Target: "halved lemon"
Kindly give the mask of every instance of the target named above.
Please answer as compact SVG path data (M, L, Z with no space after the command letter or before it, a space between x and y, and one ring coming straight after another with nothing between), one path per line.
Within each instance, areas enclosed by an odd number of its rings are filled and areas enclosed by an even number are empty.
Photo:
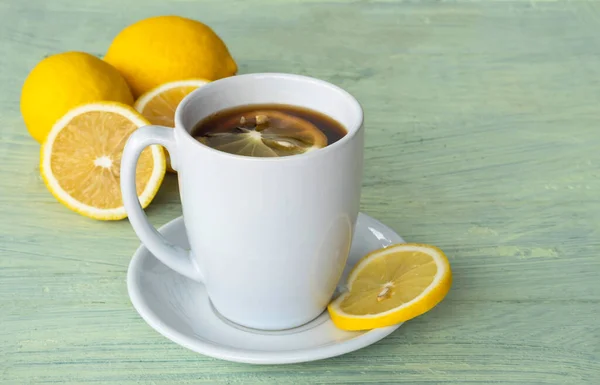
M364 330L394 325L416 317L432 309L447 295L452 282L452 274L448 260L442 251L434 246L418 244L398 244L371 252L358 262L348 277L347 291L329 304L328 310L333 322L338 328L346 330Z
M209 80L201 79L189 79L191 80L174 81L163 84L145 93L138 98L134 104L134 108L153 124L171 127L175 127L174 118L176 109L185 96L200 87L210 82ZM167 162L167 170L171 172L175 172L171 166L169 154L165 151Z
M90 218L105 220L118 220L127 216L122 200L120 188L120 164L124 146L131 133L140 127L150 123L132 108L123 104L112 102L98 102L80 106L71 110L55 123L41 149L40 170L45 184L55 198L72 210ZM137 193L142 207L146 208L156 194L165 175L165 156L160 146L155 145L147 148L142 152L137 165L136 182Z
M176 108L185 96L200 87L210 82L209 80L201 79L192 79L188 80L176 81L163 84L145 93L138 98L134 104L134 108L153 124L174 127L174 117Z
M213 131L203 132L202 126L199 130L200 134L197 138L200 142L218 150L239 155L262 157L277 157L301 154L306 152L325 147L328 142L324 133L312 123L304 119L275 110L259 110L244 113L216 123L217 127L207 127Z

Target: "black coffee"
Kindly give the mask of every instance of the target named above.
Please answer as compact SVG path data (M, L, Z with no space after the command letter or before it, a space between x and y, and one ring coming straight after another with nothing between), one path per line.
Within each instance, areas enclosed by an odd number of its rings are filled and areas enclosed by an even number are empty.
M317 111L294 106L279 104L267 104L263 105L246 105L220 111L198 122L191 132L192 136L202 143L218 150L239 155L259 157L272 157L296 155L328 146L341 139L348 132L341 124L333 119Z

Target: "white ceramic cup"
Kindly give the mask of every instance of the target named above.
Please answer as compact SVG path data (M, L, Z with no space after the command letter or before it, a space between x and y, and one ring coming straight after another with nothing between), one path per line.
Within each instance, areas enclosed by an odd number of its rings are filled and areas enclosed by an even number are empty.
M296 327L308 322L324 311L333 294L346 262L359 208L363 159L363 112L355 98L341 88L314 78L288 74L266 73L241 75L214 81L192 92L178 106L175 116L175 129L156 126L145 126L134 132L125 146L121 167L121 186L124 203L131 225L142 242L158 259L177 272L204 284L214 308L226 318L245 327L268 330L278 330ZM221 110L243 105L272 103L299 106L318 111L332 117L346 128L347 134L340 140L325 148L298 155L275 158L246 157L222 152L201 144L189 134L197 122ZM136 195L135 170L138 158L143 148L157 143L167 148L173 168L177 170L183 215L191 250L186 250L168 243L148 221Z

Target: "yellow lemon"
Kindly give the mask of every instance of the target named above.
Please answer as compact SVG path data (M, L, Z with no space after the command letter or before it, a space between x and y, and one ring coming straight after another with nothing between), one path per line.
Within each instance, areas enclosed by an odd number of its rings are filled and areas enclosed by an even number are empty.
M47 57L37 64L29 74L25 81L22 89L20 105L22 115L29 132L38 142L42 143L55 122L69 110L81 104L99 101L114 101L129 104L133 104L133 97L126 82L116 69L95 56L81 52L66 52Z
M348 277L347 291L329 304L328 310L334 324L339 328L346 330L364 330L394 325L416 317L432 309L447 295L452 282L452 275L449 263L443 252L435 246L416 244L399 244L373 251L358 262Z
M188 80L176 81L163 84L145 93L135 101L134 108L153 124L169 127L174 127L174 120L175 110L184 97L196 89L208 83L208 80L200 79L192 79ZM167 170L171 172L175 172L171 167L169 155L166 152L167 164Z
M115 38L111 44L104 59L120 71L127 81L136 97L164 83L179 80L198 78L213 80L233 75L237 72L237 66L224 43L212 29L201 22L178 16L159 16L141 20L123 29Z
M135 101L134 108L148 119L153 124L174 127L174 116L177 107L184 97L196 89L208 83L210 80L200 79L192 79L188 80L175 81L163 84L145 93Z
M118 103L100 102L80 106L71 110L54 125L41 149L40 170L46 186L56 199L74 211L91 218L103 220L118 220L126 217L120 190L120 165L123 149L128 138L135 129L150 123L130 106ZM165 175L165 156L160 146L154 145L145 149L140 156L136 170L136 186L140 203L145 209L155 196Z

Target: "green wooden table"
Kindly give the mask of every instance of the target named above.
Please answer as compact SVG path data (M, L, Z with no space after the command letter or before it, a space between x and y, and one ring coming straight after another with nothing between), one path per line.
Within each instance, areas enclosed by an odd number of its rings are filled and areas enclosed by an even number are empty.
M178 0L31 0L22 3L0 0L0 341L0 383L9 385L54 383L77 384L326 384L402 383L591 384L600 384L600 3L577 1L420 2L360 1L238 1L234 2ZM129 302L125 280L128 261L139 243L127 221L112 223L96 222L74 214L55 201L38 176L39 146L27 133L19 113L19 92L27 72L46 54L81 49L102 56L113 36L124 26L145 16L177 13L207 22L224 38L240 66L240 73L275 71L306 74L334 82L356 95L366 110L366 159L362 210L388 224L409 241L438 244L450 257L456 280L447 299L431 312L407 323L389 337L371 347L334 359L289 366L253 366L219 361L193 353L163 338L143 322ZM147 212L153 224L160 225L181 214L175 176L170 176Z

